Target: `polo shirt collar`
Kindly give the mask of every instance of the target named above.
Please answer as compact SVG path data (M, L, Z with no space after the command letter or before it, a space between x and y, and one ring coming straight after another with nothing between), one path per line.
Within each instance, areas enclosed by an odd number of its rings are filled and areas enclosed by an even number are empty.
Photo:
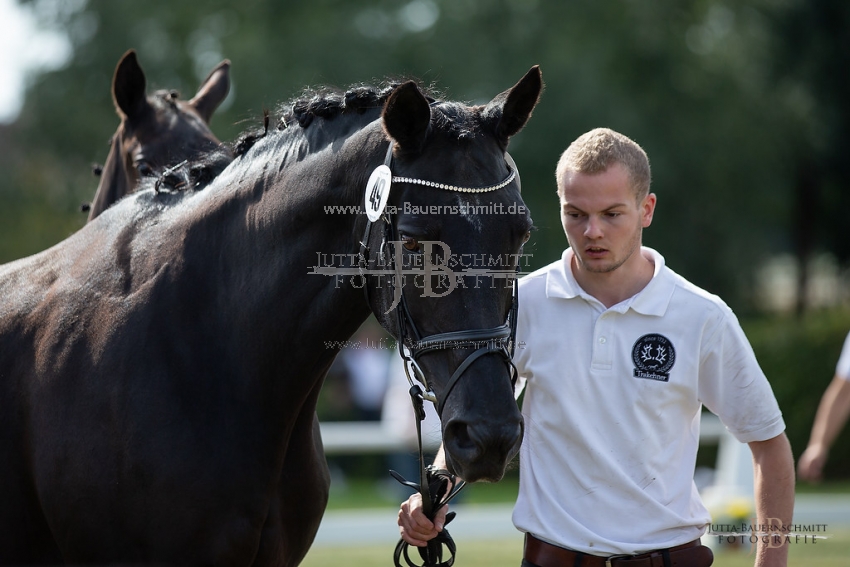
M654 266L654 272L653 277L644 289L634 296L612 307L611 309L624 312L630 308L641 314L660 316L664 314L675 290L675 281L671 272L665 269L665 261L662 255L652 248L642 247L641 252L649 255L653 258ZM561 261L547 273L546 286L546 297L551 298L563 298L567 299L578 298L597 303L599 302L582 289L575 279L570 267L574 254L571 248L567 248L562 255Z

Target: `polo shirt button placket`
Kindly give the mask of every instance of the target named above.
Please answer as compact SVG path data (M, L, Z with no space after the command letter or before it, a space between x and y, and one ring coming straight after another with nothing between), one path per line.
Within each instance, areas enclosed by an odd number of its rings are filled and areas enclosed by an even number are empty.
M603 312L594 325L594 339L595 343L593 347L592 362L594 368L598 370L609 371L613 362L610 350L610 333L612 329L612 322L609 314Z

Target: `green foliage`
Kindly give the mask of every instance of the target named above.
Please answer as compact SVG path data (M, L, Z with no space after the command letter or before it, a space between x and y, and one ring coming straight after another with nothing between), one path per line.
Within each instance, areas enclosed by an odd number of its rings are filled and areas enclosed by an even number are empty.
M836 363L844 341L850 329L850 310L834 310L826 312L813 313L800 320L789 318L767 318L757 321L742 322L761 366L771 383L786 422L786 431L797 459L807 445L817 408L824 391L834 375ZM845 427L833 446L824 473L826 479L850 478L850 427Z
M136 48L150 88L175 88L188 98L211 68L224 57L232 60L233 93L213 118L212 127L222 140L233 140L240 131L260 123L263 108L274 109L307 86L329 84L341 86L410 75L441 88L450 98L480 103L512 85L532 64L540 64L547 87L529 126L512 141L511 152L521 169L524 192L538 229L527 247L533 270L557 258L566 243L559 221L553 172L558 155L572 139L593 126L609 126L634 138L646 148L652 160L659 212L645 237L679 273L727 300L738 311L749 311L753 273L763 259L778 252L828 251L846 259L850 253L835 227L850 199L847 160L850 124L846 79L836 55L846 58L850 11L845 0L788 1L664 0L655 2L575 0L431 0L347 2L343 0L260 0L192 2L91 0L54 18L74 45L74 56L65 68L38 77L30 86L22 115L12 129L0 127L0 148L15 147L19 158L1 154L0 199L0 263L41 250L83 225L76 205L92 198L97 181L88 175L90 163L105 160L107 140L118 124L109 93L112 70L125 49ZM823 183L803 184L807 170Z

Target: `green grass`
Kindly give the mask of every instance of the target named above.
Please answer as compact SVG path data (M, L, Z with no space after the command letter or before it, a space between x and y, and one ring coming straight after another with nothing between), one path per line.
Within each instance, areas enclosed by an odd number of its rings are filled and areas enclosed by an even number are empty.
M502 538L491 541L456 541L458 550L454 567L519 567L522 553L522 537L518 532L516 537ZM357 547L316 547L311 549L301 567L337 567L342 564L348 567L376 567L393 565L393 544ZM798 565L808 567L846 567L850 556L850 530L830 534L834 537L811 544L793 544L789 551L789 565ZM752 567L755 558L748 548L738 551L729 551L721 549L715 555L714 567Z
M850 480L832 480L823 482L816 484L812 484L805 482L798 482L795 488L797 494L850 494Z

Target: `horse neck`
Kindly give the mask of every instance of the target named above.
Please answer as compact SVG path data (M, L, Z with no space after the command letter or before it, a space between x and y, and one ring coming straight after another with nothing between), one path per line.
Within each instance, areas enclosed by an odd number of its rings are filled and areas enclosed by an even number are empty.
M342 278L311 273L321 258L331 257L347 264L359 250L358 244L365 226L365 215L332 213L327 207L350 207L360 205L369 173L384 157L374 149L384 139L379 126L361 127L335 140L333 151L325 144L326 132L318 131L316 141L304 136L290 136L291 140L271 138L263 144L259 144L242 158L251 161L243 170L238 166L222 173L226 185L237 184L236 179L249 171L253 182L240 183L236 193L217 201L217 214L207 222L222 228L218 243L200 242L202 248L217 250L216 264L225 268L213 281L228 282L221 298L241 313L240 318L250 322L256 345L271 339L269 349L273 357L286 352L286 366L300 366L306 370L331 363L336 351L325 347L325 342L343 341L349 338L369 314L363 290L352 286L350 276ZM298 346L281 344L279 337L297 337ZM308 345L322 345L318 348L302 348Z

